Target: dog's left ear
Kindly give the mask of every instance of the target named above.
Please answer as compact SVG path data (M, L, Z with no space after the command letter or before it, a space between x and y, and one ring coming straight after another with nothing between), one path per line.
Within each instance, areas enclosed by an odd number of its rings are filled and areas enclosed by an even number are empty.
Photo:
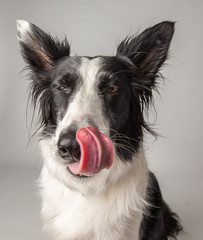
M145 87L154 88L155 79L160 68L166 59L167 57L168 51L170 44L174 31L174 23L166 21L158 24L152 27L147 29L138 36L134 37L127 38L121 42L117 49L117 56L124 56L128 58L134 65L136 69L139 78L141 82L147 86Z

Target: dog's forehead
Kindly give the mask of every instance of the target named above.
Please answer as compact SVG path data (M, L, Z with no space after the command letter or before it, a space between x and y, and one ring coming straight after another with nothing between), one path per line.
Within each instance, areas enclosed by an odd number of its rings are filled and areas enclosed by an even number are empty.
M95 57L81 57L80 60L80 66L79 71L84 80L85 79L91 78L93 82L93 80L98 80L102 76L106 76L106 80L109 76L109 78L117 76L121 77L123 72L129 72L129 71L132 67L132 63L126 58L122 56L97 56Z
M102 67L102 57L68 57L60 61L56 66L56 67L53 72L55 80L56 79L60 79L62 75L63 76L67 75L74 75L78 78L83 82L87 82L92 83L96 81L96 77L99 72L101 71Z
M77 80L78 86L85 88L88 88L90 92L94 89L98 87L101 82L103 83L110 79L115 78L115 76L122 78L122 72L126 71L126 61L121 58L114 56L97 56L93 57L83 56L73 56L62 59L56 66L56 67L51 74L53 73L52 77L57 81L58 80L63 79L63 77L72 76L72 80L73 79Z

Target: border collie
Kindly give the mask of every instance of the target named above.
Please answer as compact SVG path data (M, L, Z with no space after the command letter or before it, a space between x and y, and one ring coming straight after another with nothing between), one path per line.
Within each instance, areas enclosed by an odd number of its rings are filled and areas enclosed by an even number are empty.
M36 108L39 104L40 121L40 143L44 161L40 179L42 202L41 214L44 223L43 228L48 239L57 240L160 240L175 238L182 228L176 214L172 212L162 198L159 185L153 173L148 170L143 149L143 135L146 131L154 133L144 118L144 111L149 107L152 100L152 93L156 86L156 81L159 75L159 71L167 56L170 44L174 31L174 23L165 21L145 30L140 35L126 38L119 44L115 56L70 56L70 46L66 38L62 41L49 35L33 24L20 19L17 23L19 41L23 57L29 69L31 84L31 95Z

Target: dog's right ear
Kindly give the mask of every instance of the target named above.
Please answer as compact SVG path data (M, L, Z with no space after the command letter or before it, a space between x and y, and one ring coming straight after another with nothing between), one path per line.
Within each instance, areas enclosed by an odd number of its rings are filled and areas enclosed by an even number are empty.
M70 47L65 37L64 41L60 41L56 38L52 37L33 24L23 20L17 20L17 32L22 54L26 63L27 63L29 68L33 71L38 73L47 70L51 69L55 62L61 58L65 56L70 56Z
M52 119L52 115L51 111L52 105L51 98L51 94L49 90L49 86L51 82L47 74L48 70L51 70L56 62L62 58L70 56L70 47L66 39L60 41L56 38L51 37L51 36L43 31L33 24L30 23L23 20L17 20L17 27L18 37L22 54L27 66L30 71L31 86L30 96L34 104L34 111L38 102L40 105L41 114L40 118L41 122L41 127L47 125Z

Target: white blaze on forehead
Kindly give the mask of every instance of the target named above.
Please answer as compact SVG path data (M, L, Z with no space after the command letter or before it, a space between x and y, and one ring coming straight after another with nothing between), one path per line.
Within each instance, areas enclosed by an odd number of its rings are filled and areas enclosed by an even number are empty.
M84 57L84 58L81 59L81 65L80 70L79 70L82 77L85 88L94 88L95 86L96 76L100 68L100 58L89 59Z
M101 64L100 58L89 59L84 56L81 60L81 64L78 71L82 79L82 83L78 91L74 96L72 101L69 105L66 114L62 120L59 124L56 135L59 135L62 130L68 128L72 123L77 122L79 127L84 127L88 126L92 122L96 124L100 129L106 129L102 132L108 135L108 123L105 117L103 112L101 99L98 93L98 89L97 74L99 72Z

